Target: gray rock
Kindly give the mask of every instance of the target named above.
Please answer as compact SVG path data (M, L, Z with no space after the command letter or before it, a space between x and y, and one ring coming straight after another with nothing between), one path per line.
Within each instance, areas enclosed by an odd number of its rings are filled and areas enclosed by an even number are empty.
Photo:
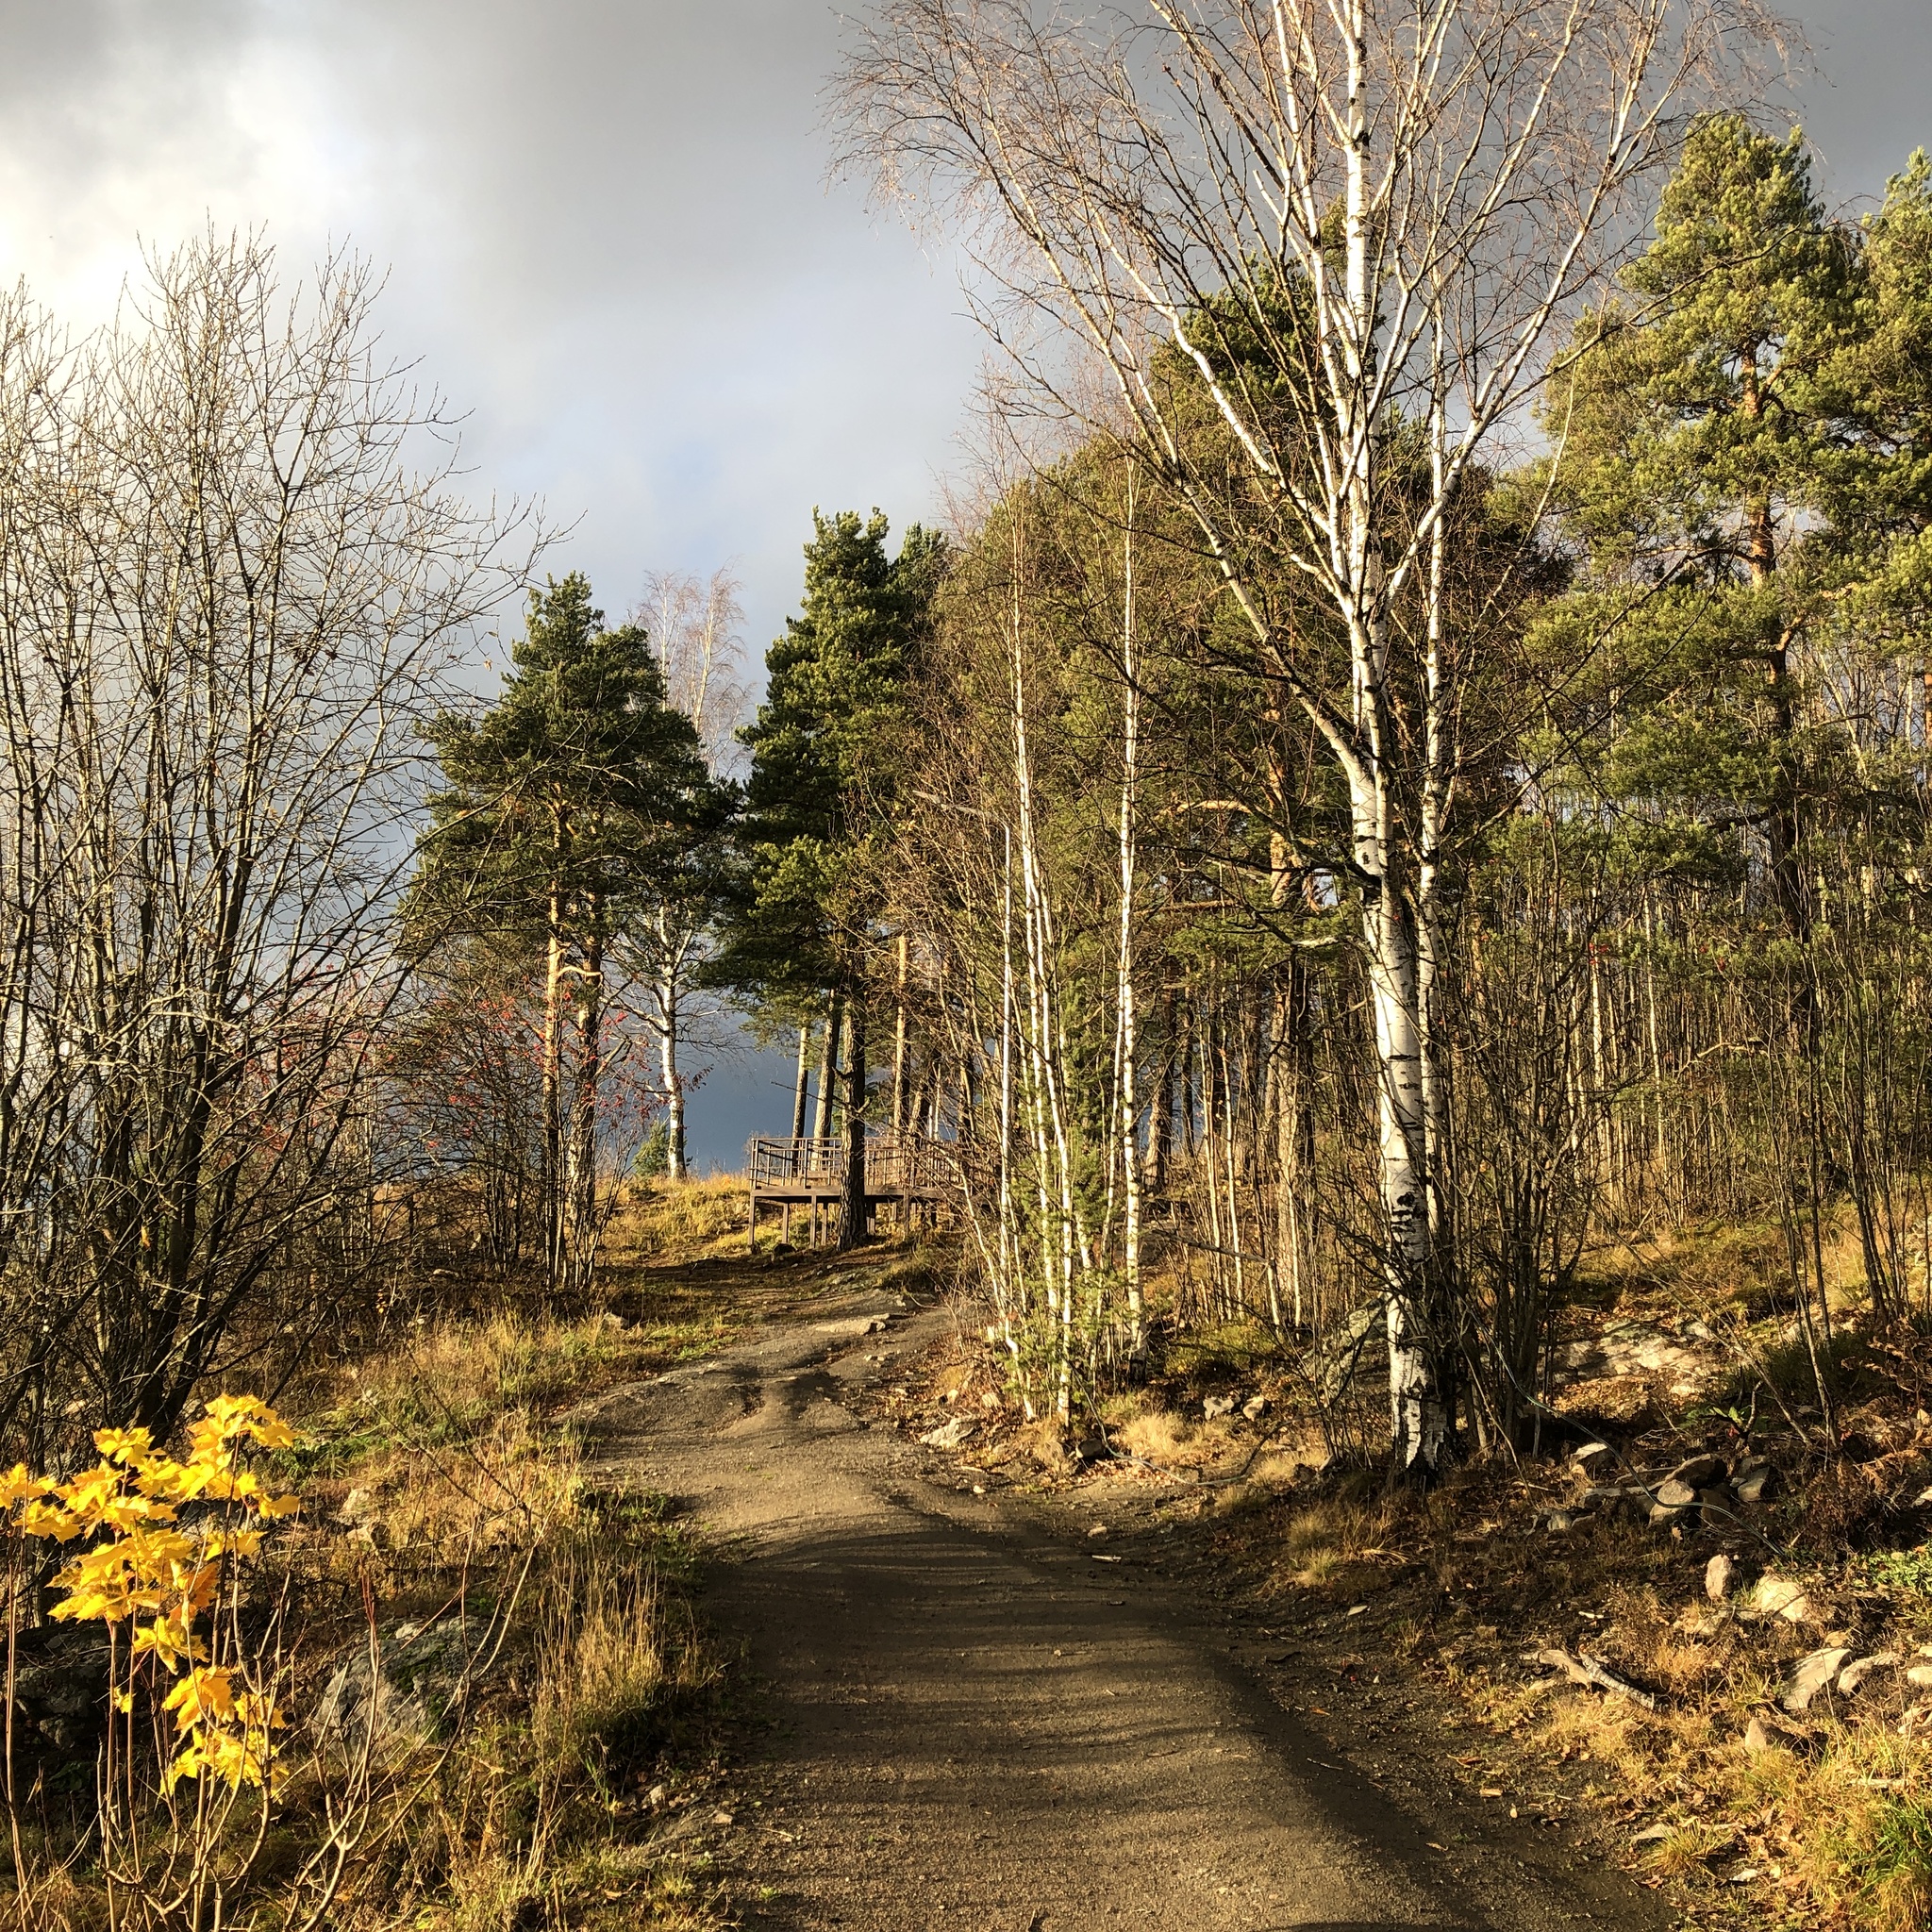
M1269 1408L1268 1398L1257 1394L1242 1404L1241 1412L1245 1419L1251 1422L1257 1421Z
M1774 1572L1765 1572L1752 1591L1751 1607L1758 1615L1781 1617L1794 1624L1814 1621L1814 1614L1810 1600L1803 1586Z
M1775 1487L1775 1473L1769 1464L1759 1464L1747 1470L1741 1470L1734 1480L1732 1487L1740 1502L1748 1506L1756 1506L1768 1501Z
M1232 1414L1236 1406L1234 1398L1230 1396L1209 1396L1205 1399L1203 1405L1204 1419L1210 1421Z
M1706 1567L1704 1586L1707 1598L1713 1603L1724 1603L1728 1596L1736 1573L1736 1564L1730 1555L1719 1554L1711 1557Z
M465 1693L480 1662L486 1625L452 1615L425 1625L404 1623L378 1628L374 1657L366 1639L344 1654L329 1676L315 1710L315 1725L323 1740L353 1753L370 1737L377 1755L389 1756L436 1737L452 1709Z
M1846 1664L1840 1672L1836 1686L1839 1694L1847 1697L1855 1696L1868 1678L1882 1671L1895 1669L1901 1660L1898 1652L1886 1651L1857 1658Z
M1727 1464L1721 1455L1706 1454L1688 1458L1671 1471L1671 1479L1687 1485L1693 1490L1709 1487L1723 1480L1728 1474Z
M1671 1476L1656 1487L1654 1493L1657 1504L1666 1508L1681 1510L1695 1504L1699 1494L1691 1485Z
M1557 1350L1558 1366L1570 1375L1620 1376L1645 1374L1665 1376L1673 1394L1693 1393L1719 1365L1718 1351L1710 1344L1683 1341L1653 1324L1632 1319L1616 1319L1605 1324L1595 1337L1564 1344Z
M23 1632L17 1641L14 1687L16 1718L64 1753L91 1752L106 1712L109 1669L109 1650L95 1629L51 1625L38 1631Z
M1847 1646L1830 1646L1812 1653L1800 1661L1780 1700L1783 1709L1795 1715L1807 1711L1817 1692L1835 1682L1852 1654Z
M924 1445L942 1450L955 1450L962 1447L974 1432L976 1424L964 1416L958 1416L927 1432L919 1439Z

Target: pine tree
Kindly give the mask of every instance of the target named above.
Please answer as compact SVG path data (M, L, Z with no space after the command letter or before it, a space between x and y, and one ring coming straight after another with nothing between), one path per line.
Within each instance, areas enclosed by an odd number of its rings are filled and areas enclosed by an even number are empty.
M746 797L745 872L715 976L775 1003L845 1010L847 1177L841 1243L862 1239L866 1070L866 1011L862 981L877 896L872 887L871 843L899 801L893 760L902 692L914 664L946 553L939 534L910 525L895 558L887 552L888 521L875 509L868 520L854 512L814 517L802 610L767 656L768 688L756 721L741 735L753 755Z
M423 844L410 917L420 939L443 932L487 933L522 943L543 959L542 1091L547 1266L553 1288L583 1278L594 1242L594 1158L603 1050L605 964L610 943L666 890L679 890L686 855L722 818L728 801L709 776L691 721L668 704L662 674L641 626L607 627L585 578L575 572L531 594L524 639L512 648L513 670L497 703L479 718L446 712L429 727L447 785L429 800L432 824ZM575 1046L569 1108L565 1108L565 1006L572 1008Z
M1545 420L1561 441L1560 492L1574 525L1591 541L1600 583L1614 575L1640 598L1617 635L1622 722L1603 774L1609 790L1759 831L1766 844L1770 895L1786 936L1801 939L1810 924L1803 845L1811 788L1796 651L1819 614L1824 586L1814 566L1818 517L1843 423L1824 375L1856 323L1857 255L1816 200L1801 133L1776 142L1732 114L1698 123L1660 205L1654 242L1624 275L1631 299L1591 315Z
M1842 426L1841 446L1825 471L1821 501L1829 522L1823 549L1837 567L1848 614L1871 635L1917 650L1932 610L1932 163L1922 149L1889 184L1882 208L1863 220L1854 324L1822 374L1819 388Z

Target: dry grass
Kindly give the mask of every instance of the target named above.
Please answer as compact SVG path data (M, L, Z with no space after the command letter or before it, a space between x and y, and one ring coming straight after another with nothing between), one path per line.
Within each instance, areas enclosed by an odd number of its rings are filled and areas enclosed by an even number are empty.
M662 1741L661 1722L668 1707L708 1687L715 1680L680 1600L668 1599L654 1553L648 1546L614 1547L601 1536L578 1536L549 1567L543 1580L536 1638L537 1686L531 1726L539 1757L555 1775L586 1775L611 1803Z
M625 1291L630 1318L523 1319L513 1310L407 1324L379 1354L314 1371L291 1414L304 1440L278 1459L277 1484L299 1489L308 1507L272 1542L263 1592L289 1605L288 1760L297 1770L253 1875L231 1889L224 1924L263 1928L303 1916L291 1876L326 1830L324 1792L364 1780L355 1848L325 1923L345 1932L499 1932L528 1925L610 1932L641 1924L695 1932L719 1924L721 1907L695 1845L664 1841L646 1792L664 1785L672 1812L701 1796L715 1668L700 1641L687 1601L695 1546L656 1496L587 1489L570 1411L598 1388L703 1352L736 1332L736 1316L686 1281L664 1291L640 1277ZM491 1639L487 1665L459 1702L430 1692L430 1726L381 1738L360 1772L308 1726L339 1665L369 1653L371 1620L387 1646L405 1624L456 1617ZM25 1932L87 1932L107 1924L98 1874L49 1840L46 1880L18 1913ZM678 1224L700 1246L726 1224L727 1184L699 1184L679 1192ZM124 1929L148 1923L124 1907Z
M748 1206L748 1185L743 1175L723 1174L676 1182L660 1181L639 1186L615 1221L610 1235L613 1247L643 1260L698 1261L744 1256Z
M346 1474L383 1449L409 1453L476 1440L514 1412L540 1418L608 1383L654 1370L663 1350L648 1331L631 1329L601 1314L564 1323L541 1318L530 1323L501 1311L479 1320L459 1318L416 1324L381 1353L348 1365L313 1386L303 1419L309 1444L293 1465L297 1474L325 1477Z
M1364 1565L1384 1557L1391 1521L1389 1506L1355 1502L1345 1497L1324 1501L1294 1511L1288 1519L1281 1538L1279 1560L1297 1585L1306 1588L1337 1587L1355 1578Z
M1133 1391L1111 1397L1099 1411L1116 1451L1140 1457L1158 1469L1208 1474L1247 1461L1257 1445L1255 1430L1244 1425L1239 1430L1230 1417L1205 1418L1196 1402L1184 1410L1170 1406L1159 1391ZM1257 1458L1248 1473L1257 1482L1266 1483L1290 1478L1303 1458L1289 1448Z
M1904 1932L1927 1924L1932 1898L1932 1753L1890 1730L1827 1722L1807 1725L1796 1745L1776 1744L1754 1757L1745 1751L1741 1735L1753 1710L1766 1707L1774 1683L1746 1662L1700 1698L1690 1694L1655 1715L1629 1703L1565 1690L1511 1704L1474 1681L1467 1686L1471 1701L1497 1728L1515 1731L1528 1751L1586 1762L1602 1776L1605 1797L1656 1831L1638 1846L1641 1864L1714 1910L1727 1892L1738 1901L1739 1922L1795 1927L1843 1926Z
M1195 1466L1204 1459L1201 1425L1164 1408L1139 1408L1124 1401L1117 1407L1124 1412L1121 1420L1113 1421L1110 1433L1115 1445L1125 1453L1140 1457L1161 1467ZM1225 1445L1225 1432L1220 1432L1222 1447Z

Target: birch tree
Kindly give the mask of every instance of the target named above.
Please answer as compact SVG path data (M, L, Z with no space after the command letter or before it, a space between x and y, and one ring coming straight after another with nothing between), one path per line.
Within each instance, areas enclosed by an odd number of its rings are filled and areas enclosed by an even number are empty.
M845 161L958 219L983 277L982 311L1035 400L1085 434L1119 439L1185 508L1246 626L1253 673L1304 713L1348 793L1347 840L1322 858L1331 891L1354 897L1373 1009L1394 1468L1426 1475L1449 1454L1454 1419L1448 1278L1431 1178L1443 1124L1431 978L1462 774L1461 688L1481 655L1481 625L1457 635L1440 622L1455 506L1487 449L1515 426L1575 313L1630 246L1641 212L1632 193L1670 158L1687 116L1772 29L1751 0L1162 0L1040 17L1023 0L885 0L845 66L841 102ZM1274 621L1262 581L1282 572L1303 580L1328 610L1341 648ZM1222 433L1211 443L1192 432L1204 414Z
M713 837L694 840L661 881L655 903L644 910L626 945L626 963L641 991L642 1011L658 1046L659 1091L665 1110L665 1174L672 1181L684 1178L687 1171L686 1092L688 1082L679 1055L706 1005L702 977L709 932L721 905L723 853ZM665 681L667 703L689 719L713 779L724 782L743 759L737 733L747 720L750 691L744 677L740 588L728 570L719 569L707 580L682 573L654 573L648 579L638 615L652 638Z

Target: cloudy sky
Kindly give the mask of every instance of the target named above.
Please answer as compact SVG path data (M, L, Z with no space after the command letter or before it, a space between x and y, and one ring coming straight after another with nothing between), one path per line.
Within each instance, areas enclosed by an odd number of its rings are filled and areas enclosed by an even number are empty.
M143 242L164 245L204 225L263 227L297 270L331 240L346 240L390 270L386 336L469 414L467 446L478 491L538 493L575 532L559 562L583 567L613 612L631 602L647 569L739 567L756 650L775 632L795 593L810 508L883 506L897 524L937 511L980 358L951 260L868 212L857 191L825 187L819 92L841 43L837 10L814 0L0 0L0 270L79 324L103 317ZM1916 144L1932 145L1932 7L1927 0L1815 0L1785 7L1807 30L1821 72L1796 96L1836 202L1876 192ZM767 1108L768 1069L723 1072L692 1108L698 1155L725 1160Z
M558 518L580 520L571 551L613 609L630 601L645 569L741 563L758 635L771 632L791 595L811 505L883 505L899 519L926 506L977 357L950 262L928 260L904 231L870 220L858 194L825 191L817 92L838 51L838 18L816 0L0 0L0 274L24 273L41 298L78 317L105 311L142 239L164 244L203 224L265 227L296 270L329 238L345 239L390 270L386 333L471 414L467 441L480 482L542 493Z

